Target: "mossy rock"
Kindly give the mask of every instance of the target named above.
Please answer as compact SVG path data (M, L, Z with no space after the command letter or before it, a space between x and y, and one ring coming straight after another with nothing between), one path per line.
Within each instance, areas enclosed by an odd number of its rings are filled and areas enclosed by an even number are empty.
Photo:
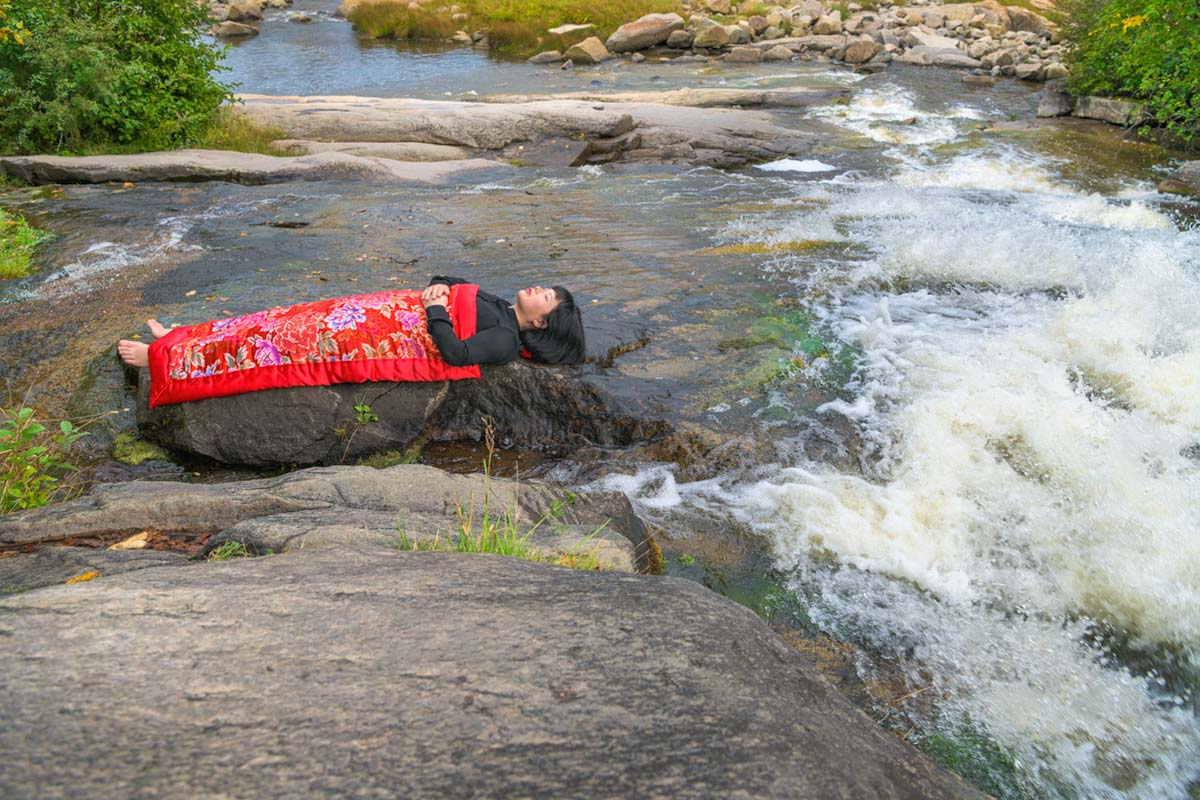
M147 461L171 461L170 455L164 448L140 438L130 432L124 432L117 435L113 443L113 458L120 463L132 466L138 466Z

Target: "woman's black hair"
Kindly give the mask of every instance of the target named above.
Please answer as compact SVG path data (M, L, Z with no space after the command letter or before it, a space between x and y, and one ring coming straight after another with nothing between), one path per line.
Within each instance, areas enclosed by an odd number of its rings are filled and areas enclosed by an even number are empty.
M522 345L534 361L552 364L579 364L586 358L586 344L581 312L569 291L562 286L554 286L558 304L546 317L547 325L543 328L529 328L520 332Z

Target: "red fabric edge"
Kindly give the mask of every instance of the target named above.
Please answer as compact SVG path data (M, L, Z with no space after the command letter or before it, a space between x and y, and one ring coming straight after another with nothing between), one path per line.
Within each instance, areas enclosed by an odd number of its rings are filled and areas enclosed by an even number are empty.
M481 378L480 365L452 366L439 359L368 359L280 365L230 372L219 375L175 381L170 378L166 349L189 335L190 327L179 327L152 343L149 349L151 383L149 407L232 395L268 389L380 381L437 381ZM474 335L477 323L475 302L479 287L471 283L451 287L450 305L455 334L462 340Z

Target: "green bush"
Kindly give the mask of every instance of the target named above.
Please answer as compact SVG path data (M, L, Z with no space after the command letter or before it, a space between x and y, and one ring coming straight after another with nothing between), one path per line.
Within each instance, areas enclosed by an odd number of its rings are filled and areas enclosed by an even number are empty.
M1069 56L1071 91L1081 95L1123 96L1143 101L1147 115L1155 123L1188 142L1195 142L1200 131L1200 5L1194 0L1074 0L1067 29L1068 37L1075 44Z
M0 24L22 35L0 35L0 150L21 152L94 150L99 148L160 149L185 145L202 137L222 103L231 97L230 87L213 78L221 57L221 48L203 42L199 36L208 23L205 7L192 0L13 0L0 4Z
M37 421L32 408L22 407L14 410L0 409L0 514L41 506L68 490L60 482L65 475L76 471L76 467L65 460L67 449L85 434L66 421L60 422L57 428L49 428Z

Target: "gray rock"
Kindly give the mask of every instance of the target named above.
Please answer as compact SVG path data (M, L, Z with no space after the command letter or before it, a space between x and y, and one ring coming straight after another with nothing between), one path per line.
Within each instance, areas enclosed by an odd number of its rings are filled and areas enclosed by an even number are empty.
M928 33L918 28L914 28L907 31L904 36L904 43L910 47L917 47L921 46L942 49L958 49L959 39Z
M5 724L0 729L0 794L6 797L403 797L407 798L534 797L978 798L982 796L859 713L751 612L691 581L561 569L507 558L340 547L175 569L150 569L0 599L0 689L5 699Z
M305 24L312 23L316 18L311 14L300 12L289 14L288 20L294 23Z
M825 14L825 7L820 0L805 0L800 5L800 16L808 16L815 20L819 18Z
M730 0L703 0L704 6L708 11L719 14L731 14L731 4Z
M106 576L150 567L181 566L188 564L188 558L180 553L151 550L110 551L99 547L71 546L44 547L32 553L15 555L0 559L0 596L20 593L45 586L62 585L69 580L94 571Z
M1060 62L1052 62L1045 65L1044 74L1046 80L1055 80L1068 78L1069 72L1068 67Z
M733 45L738 45L749 44L751 41L751 36L746 30L739 26L726 26L728 37L728 44Z
M1015 75L1019 80L1040 81L1043 76L1043 68L1041 64L1037 62L1029 62L1016 65Z
M644 141L655 143L639 149L620 150L618 157L622 162L687 163L726 167L807 151L816 140L836 137L833 127L811 120L791 121L786 128L763 112L734 109L713 110L664 105L649 97L645 102L597 102L560 99L525 98L517 103L490 96L480 103L356 97L285 98L245 94L239 111L258 123L281 130L291 138L332 141L414 141L492 150L548 139L577 138L601 147L636 130ZM407 171L419 165L404 165Z
M683 18L674 13L646 15L633 22L622 25L606 40L607 49L614 53L633 52L665 43L673 32L682 30L685 26Z
M1046 18L1032 11L1015 6L1006 6L1011 30L1018 32L1030 32L1039 36L1050 32L1053 26Z
M843 34L833 35L814 35L798 37L790 37L770 42L760 43L756 45L763 50L778 46L786 47L795 52L806 50L811 50L820 52L844 49L849 40L847 36Z
M257 36L259 33L259 29L252 25L231 21L225 21L219 23L212 28L212 32L214 36L222 38L239 38Z
M1085 96L1077 99L1073 112L1073 116L1104 121L1115 125L1129 126L1137 124L1145 118L1143 105L1133 101L1116 98Z
M141 436L169 449L226 463L259 466L295 464L340 463L375 452L406 448L418 441L481 440L484 416L493 420L499 441L509 441L518 448L564 452L584 444L625 445L649 438L667 429L662 422L644 422L615 410L605 396L585 379L551 368L515 363L497 367L484 367L482 380L390 383L384 382L276 389L148 408L149 370L140 371L136 419ZM356 423L355 404L367 403L379 420L364 424Z
M560 488L538 481L517 481L473 475L456 475L422 465L401 465L382 470L366 467L334 467L303 470L274 478L210 485L156 482L99 485L85 498L0 517L0 544L25 545L117 534L125 535L153 528L183 539L209 535L206 551L230 540L244 543L257 553L280 552L338 544L378 544L395 547L402 529L412 540L444 539L460 527L460 518L471 519L470 530L479 532L485 512L495 520L510 515L521 532L531 531L531 544L546 554L570 550L585 542L596 545L611 568L653 570L660 565L658 551L623 494L598 492L569 495ZM107 575L116 569L110 559L123 559L137 567L135 551L102 551L110 561L85 563ZM18 570L26 556L7 557L5 569ZM84 548L50 548L35 554L45 559L47 553L80 551Z
M1189 161L1184 163L1171 175L1159 182L1158 190L1167 193L1200 195L1200 161Z
M855 41L847 47L843 56L843 60L849 64L863 64L869 61L882 50L882 46L872 41Z
M676 30L669 35L666 42L667 46L676 49L686 49L691 47L693 42L693 34L686 30Z
M981 66L981 62L972 58L966 53L958 49L917 46L896 57L896 61L915 65L970 68L977 68Z
M734 47L725 60L729 63L751 64L763 61L763 54L761 50L753 47Z
M716 48L725 46L729 41L729 30L724 26L716 22L703 17L693 16L689 22L694 33L693 42L693 48Z
M539 53L528 59L528 63L533 64L557 63L563 61L563 54L557 50L552 50Z
M1064 79L1046 81L1039 102L1037 113L1037 117L1048 118L1069 115L1074 110L1075 99L1066 89Z
M436 162L468 159L471 153L465 148L412 142L325 142L295 139L275 140L272 145L291 155L304 155L327 152L339 152L361 157L383 158L401 161L416 162Z
M1013 65L1014 59L1013 51L1008 49L996 49L984 55L981 59L981 64L983 68L990 69L994 67L1008 67Z
M138 154L77 157L53 156L18 156L0 157L0 172L34 184L59 183L99 183L117 181L187 181L216 180L255 185L302 180L359 180L385 182L397 181L427 183L439 182L460 171L496 167L494 162L477 159L423 163L405 163L389 159L362 157L340 152L326 152L293 158L227 151L179 150Z
M262 20L262 4L261 0L230 0L227 7L225 19L230 21L239 22Z
M840 17L834 14L819 17L813 26L812 30L814 35L828 35L840 33L843 27Z
M577 64L588 65L598 64L613 57L600 39L594 36L572 46L564 53L564 57Z
M794 54L789 48L781 45L777 45L770 48L763 53L763 61L779 62L786 61L790 61Z
M563 36L575 33L580 33L594 29L595 25L590 22L585 24L563 24L547 30L547 33L556 36Z

